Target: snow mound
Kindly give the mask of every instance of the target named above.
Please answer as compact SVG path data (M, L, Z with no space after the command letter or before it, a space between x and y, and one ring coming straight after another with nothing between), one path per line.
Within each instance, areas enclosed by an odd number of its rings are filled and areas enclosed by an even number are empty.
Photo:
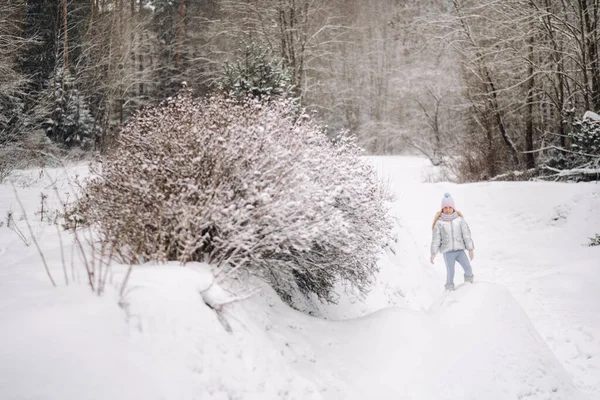
M510 398L543 399L584 399L520 306L507 289L499 285L480 282L459 286L457 291L443 293L426 312L401 308L384 309L360 318L342 321L327 321L295 312L282 303L271 289L265 286L260 293L241 302L226 303L218 313L204 303L200 291L208 285L207 275L202 275L202 267L176 269L156 266L138 271L133 290L127 296L127 312L133 327L141 332L150 345L168 349L169 355L195 373L197 387L209 392L246 398L385 399L506 399Z
M399 308L384 310L357 320L344 322L335 335L339 340L335 346L329 348L331 360L336 360L343 380L357 393L356 398L417 399L584 399L583 395L574 387L569 376L536 331L527 316L509 292L501 286L479 282L462 286L455 292L443 294L426 314Z
M213 282L208 264L190 263L183 267L174 264L163 266L151 265L138 268L132 276L131 284L121 303L126 313L131 335L146 345L155 355L156 364L167 360L185 370L178 376L169 375L170 391L184 382L187 391L183 397L173 390L166 398L191 399L280 399L323 399L320 393L328 389L343 392L343 388L328 377L327 371L321 377L313 367L316 357L313 344L299 337L297 330L308 320L319 321L288 308L265 283L259 293L253 289L249 297L228 292Z

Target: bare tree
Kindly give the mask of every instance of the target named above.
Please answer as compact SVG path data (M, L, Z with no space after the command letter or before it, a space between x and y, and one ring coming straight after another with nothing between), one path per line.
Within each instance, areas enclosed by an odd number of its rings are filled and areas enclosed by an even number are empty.
M430 89L427 94L426 101L415 99L422 111L431 132L432 136L423 134L418 136L411 135L407 135L406 139L409 145L414 148L427 157L428 157L432 164L436 166L442 164L443 160L444 150L442 146L443 137L440 118L443 96ZM431 106L428 105L431 100Z
M80 56L75 67L78 81L87 82L86 95L90 97L100 132L106 135L95 138L97 144L101 149L111 145L115 130L124 124L133 111L139 108L153 92L155 43L149 30L150 12L143 9L141 0L137 7L133 0L127 8L123 0L107 0L95 4L84 36L80 45Z
M15 153L28 138L28 133L32 133L36 130L32 120L27 114L26 104L30 97L28 91L31 81L28 76L23 70L20 60L24 57L25 51L35 44L34 39L25 37L24 25L26 10L26 5L24 1L13 1L0 3L0 138L0 167L6 174L7 168L23 161L23 155Z
M0 55L0 102L0 145L19 131L18 114L23 112L24 93L25 85L28 81L26 77L21 71L19 63L19 58L26 46L32 42L23 38L23 15L25 11L25 1L13 1L0 4Z

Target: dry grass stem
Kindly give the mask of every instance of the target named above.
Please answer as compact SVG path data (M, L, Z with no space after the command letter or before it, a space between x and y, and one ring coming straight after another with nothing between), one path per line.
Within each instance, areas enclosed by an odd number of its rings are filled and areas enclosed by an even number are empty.
M50 271L44 255L36 239L31 226L24 207L17 192L16 187L11 183L12 188L16 199L19 205L24 217L27 226L31 236L31 238L40 256L44 265L46 272L53 286L56 287L56 284L54 280Z

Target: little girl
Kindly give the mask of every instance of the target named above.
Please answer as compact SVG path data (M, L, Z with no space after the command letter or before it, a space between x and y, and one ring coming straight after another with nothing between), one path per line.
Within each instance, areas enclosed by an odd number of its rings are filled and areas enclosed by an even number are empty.
M448 192L446 193L442 201L441 209L434 223L433 230L431 248L431 256L430 260L433 265L437 251L443 253L447 271L447 277L445 287L446 290L454 290L454 284L455 262L458 262L463 268L465 282L473 282L474 277L471 265L464 251L466 249L469 253L469 258L472 260L474 256L474 246L470 230L462 215L455 210L454 201Z

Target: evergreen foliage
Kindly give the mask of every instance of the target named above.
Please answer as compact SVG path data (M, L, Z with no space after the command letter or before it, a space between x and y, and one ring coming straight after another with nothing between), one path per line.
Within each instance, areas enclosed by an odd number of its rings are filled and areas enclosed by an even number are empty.
M282 63L275 60L268 49L265 49L255 44L250 44L242 48L239 55L235 61L231 62L226 62L223 66L223 73L218 82L219 89L228 94L236 98L243 98L250 96L260 99L286 96L290 96L292 92L291 78L288 72L282 67Z
M86 101L75 85L75 81L69 71L62 68L57 68L56 75L51 77L47 82L48 86L49 103L51 104L51 114L46 117L42 125L47 136L60 143L70 146L78 145L84 148L90 148L93 142L93 138L95 122L88 105Z
M578 153L592 155L600 157L600 122L586 119L578 119L573 124L573 131L570 136L572 140L572 150Z
M571 144L570 149L566 149L558 148L550 152L545 161L545 165L555 170L567 170L587 168L600 168L600 124L596 121L585 119L576 118L572 124L572 130L568 136ZM579 180L585 178L575 175L569 179Z

